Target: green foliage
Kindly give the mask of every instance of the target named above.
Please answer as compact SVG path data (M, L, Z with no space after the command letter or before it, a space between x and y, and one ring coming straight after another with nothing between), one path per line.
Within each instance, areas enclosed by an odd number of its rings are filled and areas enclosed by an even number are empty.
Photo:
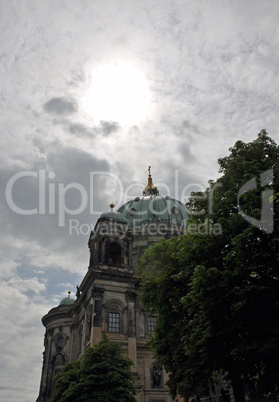
M101 341L92 348L87 348L84 354L79 361L70 363L65 366L62 373L58 374L56 378L56 385L52 397L52 402L68 402L72 401L95 402L136 402L135 396L136 392L133 382L135 378L131 372L132 360L124 357L121 347L118 343L110 342L105 334Z
M222 235L195 235L187 234L178 238L160 242L145 253L138 262L142 279L143 302L146 307L157 314L157 323L151 343L158 361L171 373L169 383L173 395L180 393L186 397L207 392L208 386L216 371L228 372L228 376L232 383L237 401L243 401L242 384L248 384L254 401L276 401L279 397L279 257L278 249L279 204L269 198L270 207L273 211L274 224L271 234L249 223L240 215L237 203L238 198L243 212L254 218L254 223L260 220L265 189L273 190L273 194L277 196L279 189L279 148L263 129L255 141L247 144L239 141L230 150L230 155L219 160L221 176L216 182L211 181L204 193L193 193L188 205L192 212L188 224L196 225L206 222L221 225ZM275 179L264 187L260 181L260 175L271 168ZM255 177L257 187L238 196L243 185Z

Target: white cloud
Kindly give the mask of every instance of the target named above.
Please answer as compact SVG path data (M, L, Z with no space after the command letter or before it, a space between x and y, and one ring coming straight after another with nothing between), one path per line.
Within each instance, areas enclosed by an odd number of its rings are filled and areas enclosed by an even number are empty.
M43 339L43 329L42 325L38 325L38 318L47 312L50 307L42 297L34 303L31 297L23 293L29 289L36 290L37 294L40 290L44 290L45 286L34 278L29 282L16 277L0 285L1 300L0 304L1 312L0 328L1 334L0 346L1 350L1 364L2 368L0 388L1 399L7 401L14 401L19 400L25 402L36 399L40 378L40 368L42 363Z
M38 278L34 277L33 277L29 279L23 279L17 276L15 276L11 278L6 282L6 285L13 287L12 288L17 290L22 293L30 292L30 291L35 293L36 295L40 294L46 290L46 288L45 284L41 283L38 282Z

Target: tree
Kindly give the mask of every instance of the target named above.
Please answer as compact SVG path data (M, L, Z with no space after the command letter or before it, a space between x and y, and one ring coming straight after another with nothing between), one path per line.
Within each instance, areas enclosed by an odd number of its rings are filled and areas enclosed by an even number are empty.
M63 372L57 375L55 388L52 397L52 402L67 402L73 401L77 402L81 401L86 402L105 402L103 401L112 402L136 402L134 396L136 393L135 387L133 383L134 377L131 371L131 367L133 364L132 360L124 357L120 344L114 342L110 342L107 336L103 335L102 341L92 347L86 349L84 354L79 361L69 363L64 367Z
M207 392L208 384L216 372L225 371L232 384L237 401L244 401L243 384L248 384L253 400L277 401L279 397L279 256L278 252L279 204L273 201L279 189L279 148L263 129L255 141L247 144L239 141L230 150L230 155L218 160L222 176L215 182L211 181L205 192L193 193L188 205L192 212L188 224L188 233L178 238L160 242L145 253L138 262L142 280L142 299L145 306L157 314L157 322L151 343L158 361L171 373L169 384L173 395L180 393L186 397Z

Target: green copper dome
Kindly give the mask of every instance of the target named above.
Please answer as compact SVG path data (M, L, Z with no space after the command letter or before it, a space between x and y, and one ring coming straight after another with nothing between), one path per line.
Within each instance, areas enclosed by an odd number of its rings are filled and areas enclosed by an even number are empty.
M63 298L60 303L59 306L63 306L70 305L74 304L75 300L70 297L71 292L69 290L68 295L68 297Z
M163 197L155 194L141 197L137 197L133 200L126 203L117 210L128 220L129 225L135 227L154 222L159 222L168 225L174 225L172 224L180 225L185 224L188 217L187 208L183 203L167 196Z
M111 210L106 211L101 214L99 220L106 219L113 220L124 223L128 224L128 220L119 212L117 212L113 210L114 206L115 206L113 202L110 205Z

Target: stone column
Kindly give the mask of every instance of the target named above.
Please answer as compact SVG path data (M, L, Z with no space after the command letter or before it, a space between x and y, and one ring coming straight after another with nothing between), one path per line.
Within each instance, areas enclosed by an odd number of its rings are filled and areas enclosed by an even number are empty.
M78 333L78 322L77 324L76 322L71 324L70 329L71 338L70 343L71 341L70 348L70 352L69 361L79 360L78 359L80 350L79 352L79 348L80 344Z
M126 293L126 297L128 308L128 323L127 327L128 343L128 357L133 360L135 365L135 369L133 370L137 371L137 355L136 334L136 318L135 309L136 293L127 291Z
M43 366L40 389L40 393L38 398L37 401L48 401L50 398L52 387L52 370L51 366L52 346L52 340L54 332L54 328L48 328L46 329L44 345L45 346Z
M91 332L90 345L91 347L95 344L99 342L101 340L102 330L102 305L104 290L103 288L94 287L92 291L93 304L92 313L92 325Z
M44 341L45 352L44 350L43 355L43 364L41 380L39 395L38 399L36 400L39 402L48 400L49 394L49 386L51 383L49 378L51 354L52 339L53 333L54 332L52 328L48 328L50 329L46 329Z
M85 344L86 332L87 314L87 308L88 302L86 301L84 301L83 308L84 311L82 321L82 333L81 350L81 354L85 353L84 352Z

